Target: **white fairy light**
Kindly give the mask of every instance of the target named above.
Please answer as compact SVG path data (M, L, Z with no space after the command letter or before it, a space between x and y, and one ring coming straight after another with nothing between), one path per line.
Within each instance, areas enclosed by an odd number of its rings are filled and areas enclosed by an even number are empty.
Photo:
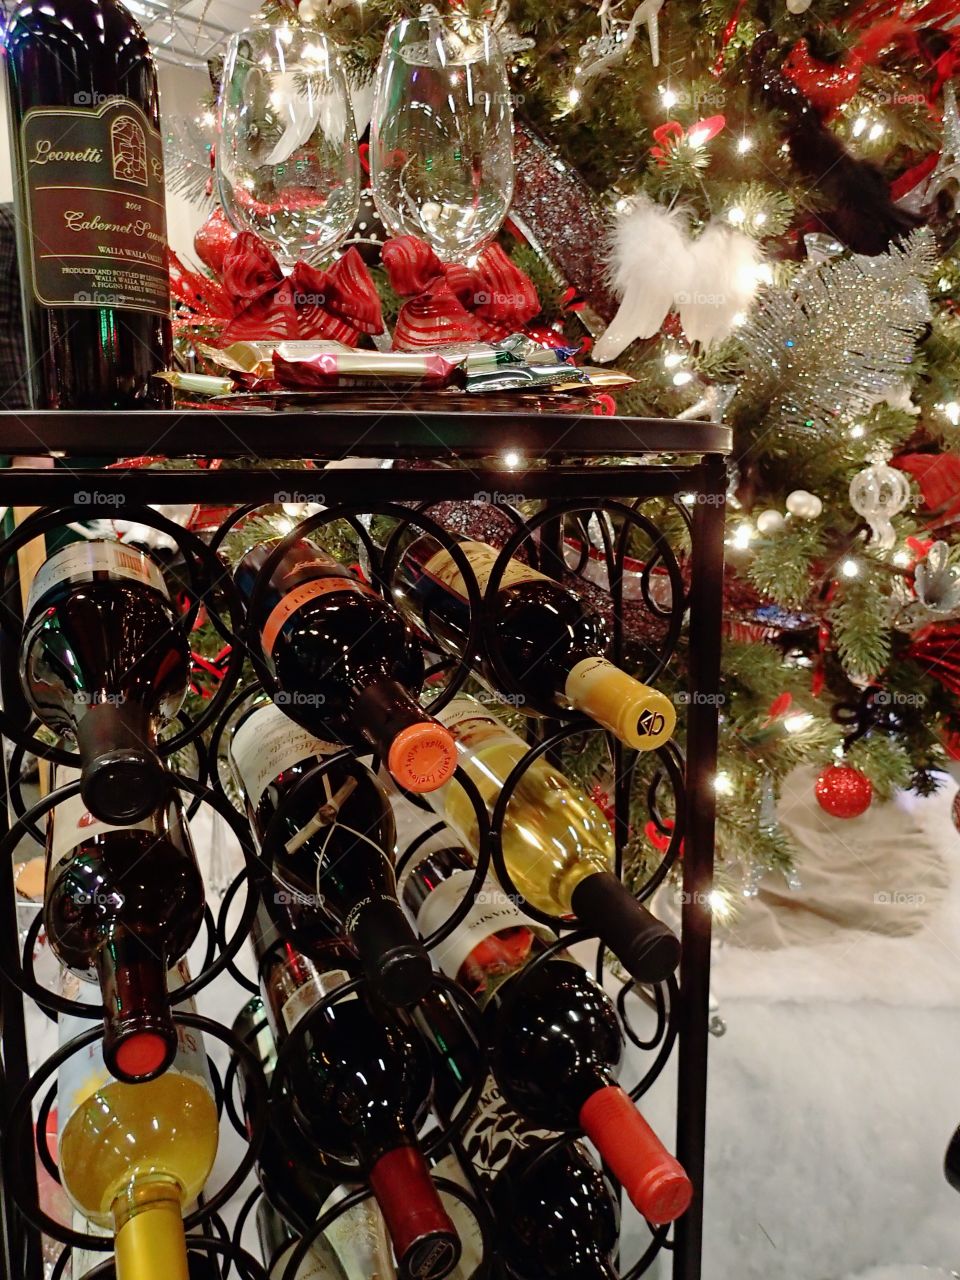
M747 152L752 148L753 144L752 140L748 135L744 135L737 141L737 150L741 155Z
M912 562L912 557L908 551L904 550L899 550L894 554L893 559L894 564L902 568L908 568Z
M740 206L735 206L727 211L727 220L733 225L737 226L743 224L746 218L746 213Z
M714 776L714 788L716 793L722 795L730 795L733 791L733 782L730 776L727 772L721 770Z
M849 433L850 437L854 439L858 439L863 437L865 433L865 427L861 424L856 424L850 428Z
M753 525L747 521L739 525L734 531L730 540L730 544L734 549L741 550L746 550L754 537L756 531Z
M753 222L754 226L761 226L765 224L768 218L767 213L761 210L753 216Z
M855 559L849 558L844 560L841 566L841 572L846 579L855 579L859 574L861 568Z
M709 894L707 900L713 915L720 919L727 917L730 913L731 909L731 905L726 895L720 889L713 889Z
M503 460L506 468L513 469L519 466L521 459L520 454L514 450L510 450L503 455Z
M581 90L575 86L569 89L568 94L568 100L571 106L578 104L581 98Z
M881 137L885 131L885 127L881 122L876 122L871 127L868 134L868 140L875 141Z
M854 137L860 137L867 129L869 122L869 117L865 114L858 117L853 124L851 132Z
M685 358L683 354L679 352L673 351L666 354L663 359L664 368L671 369L675 368L683 363Z
M672 380L673 384L678 387L686 385L693 380L694 374L686 370L681 370L674 374Z
M937 406L946 416L953 426L960 424L960 404L956 400Z
M792 734L801 732L808 728L813 722L814 718L813 714L806 712L798 712L784 718L783 723L784 728L787 732Z
M665 86L660 86L660 95L663 105L668 109L674 107L679 101L679 95L673 90Z

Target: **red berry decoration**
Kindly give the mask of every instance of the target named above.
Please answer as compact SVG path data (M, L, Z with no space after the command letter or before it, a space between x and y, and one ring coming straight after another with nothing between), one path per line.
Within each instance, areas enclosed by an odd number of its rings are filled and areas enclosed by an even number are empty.
M816 799L824 811L837 818L846 819L858 817L869 808L873 795L871 780L859 770L847 765L830 765L823 769L817 779L815 786Z

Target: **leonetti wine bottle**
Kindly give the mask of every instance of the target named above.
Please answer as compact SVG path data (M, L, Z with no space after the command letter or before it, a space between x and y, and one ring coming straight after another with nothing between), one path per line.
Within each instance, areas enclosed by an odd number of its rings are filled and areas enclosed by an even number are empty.
M213 1166L218 1144L217 1112L202 1037L194 1028L178 1027L178 1050L171 1067L162 1075L146 1083L130 1084L110 1078L97 1041L65 1060L58 1074L59 1162L62 1182L75 1207L93 1223L114 1231L117 1280L190 1280L182 1218L183 1206L198 1196ZM61 1014L58 1035L62 1045L90 1027L89 1020ZM64 995L83 1000L90 987L65 974Z
M572 707L584 712L636 750L651 750L668 740L676 724L676 709L665 695L628 675L603 657L611 642L606 620L581 594L516 559L509 560L492 600L483 599L489 625L497 635L500 656L524 701L518 703L521 710L543 715ZM395 593L396 602L431 636L450 652L462 653L469 632L469 603L464 579L452 555L432 535L424 534L405 550L398 565L401 586ZM499 551L484 542L459 538L459 547L473 572L482 595L486 592ZM470 654L486 684L497 688L496 670L488 653Z
M40 4L22 0L11 11L3 40L17 213L20 270L33 408L104 409L160 408L170 403L168 388L152 374L168 367L172 352L163 163L156 68L148 41L129 10L115 0L63 0Z
M615 849L609 823L600 809L579 786L566 777L542 756L526 769L508 805L501 835L506 868L518 890L533 907L548 913L576 917L608 945L634 979L643 982L661 981L677 967L681 945L674 934L633 898L613 872ZM461 694L436 714L456 737L459 764L474 783L490 813L514 765L526 755L529 746L476 699ZM428 797L431 806L475 854L478 848L478 822L472 802L455 778Z
M526 965L547 948L535 929L493 881L487 881L460 926L434 950L442 970L468 990L483 1008L493 1077L507 1105L528 1122L544 1130L584 1129L638 1208L653 1223L672 1221L689 1207L691 1182L618 1083L626 1043L616 1011L606 992L567 951L558 951L526 972ZM474 874L473 863L465 851L450 847L429 852L404 874L403 897L423 933L431 932L458 907ZM426 1018L443 1005L432 995L422 1009ZM442 1037L449 1042L458 1034L454 1025Z
M67 544L48 559L30 586L20 657L21 680L28 701L41 722L75 739L81 760L81 792L90 811L101 821L119 825L144 818L165 801L169 778L155 750L160 727L177 713L185 695L189 666L189 648L159 567L144 553L115 541L97 540Z
M362 751L376 750L398 783L410 791L427 792L443 784L456 767L456 754L450 735L415 701L424 673L423 656L414 635L395 608L345 566L305 539L290 546L273 570L249 621L257 632L265 663L280 687L274 699L291 719L318 737L343 741ZM259 576L274 548L275 541L260 542L243 554L234 572L239 591L250 602Z
M295 893L302 912L323 912L358 951L366 977L381 998L393 1005L414 1004L433 981L431 962L397 902L394 863L396 828L391 802L373 773L336 743L320 740L293 722L266 698L249 708L238 723L228 747L231 764L244 795L252 829L276 879ZM302 781L323 762L328 765L320 777Z
M203 884L178 792L170 791L166 804L137 823L118 827L95 820L79 794L60 802L49 812L43 918L50 945L58 959L80 977L96 983L105 1008L102 1054L111 1075L130 1082L149 1079L167 1069L178 1049L178 1033L170 1013L166 973L186 954L202 924L204 904ZM78 779L77 770L58 765L54 778L58 786Z

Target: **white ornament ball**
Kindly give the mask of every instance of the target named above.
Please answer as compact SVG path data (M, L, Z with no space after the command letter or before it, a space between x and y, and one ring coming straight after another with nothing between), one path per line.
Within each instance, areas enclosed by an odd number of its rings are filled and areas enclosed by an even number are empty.
M781 512L773 509L761 511L756 519L756 527L761 534L770 535L781 531L785 524L785 519Z
M812 0L786 0L786 7L789 13L796 15L800 15L807 11L810 7Z
M785 505L789 513L800 519L811 520L818 518L822 512L823 508L822 500L816 495L806 490L795 490L787 497Z

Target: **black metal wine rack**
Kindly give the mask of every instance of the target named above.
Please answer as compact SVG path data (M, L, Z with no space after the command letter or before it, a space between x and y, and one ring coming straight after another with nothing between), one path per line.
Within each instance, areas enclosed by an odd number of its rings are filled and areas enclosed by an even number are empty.
M57 1180L57 1166L43 1138L61 1060L101 1035L97 1024L29 1072L23 996L52 1018L68 1010L96 1020L101 1009L68 1001L38 983L31 963L40 914L19 947L12 854L27 831L40 840L48 808L78 789L73 783L27 808L18 781L27 750L61 763L77 758L38 739L20 690L17 657L21 620L18 554L31 540L71 521L113 517L138 521L170 534L179 546L185 611L180 624L189 628L201 604L231 648L217 691L194 721L184 716L162 748L167 756L186 751L193 764L177 774L191 811L212 804L235 834L246 863L214 913L207 907L204 965L177 997L178 1005L226 969L238 983L238 1004L253 987L233 963L251 923L263 869L242 814L234 807L216 764L225 726L248 690L237 689L245 656L251 656L240 599L215 554L226 533L255 508L306 492L327 508L291 530L290 539L342 518L355 531L366 576L388 593L399 538L373 536L368 518L431 532L451 552L467 583L471 621L466 653L481 645L508 696L512 686L482 606L482 594L463 555L436 516L445 502L456 512L487 510L503 550L486 589L494 593L511 554L586 583L591 538L606 578L602 592L613 621L614 661L623 659L628 530L645 539L649 551L635 574L630 609L646 626L632 668L654 685L672 657L682 626L690 629L685 761L674 741L658 749L658 766L646 791L649 816L665 847L637 894L649 898L682 853L683 893L681 974L644 993L655 1014L655 1032L643 1039L630 1024L627 984L616 1001L628 1040L649 1053L650 1065L640 1081L624 1083L635 1100L648 1090L678 1043L677 1155L695 1185L692 1207L672 1228L653 1228L640 1257L620 1259L623 1280L637 1280L662 1250L673 1250L673 1280L699 1280L701 1267L712 882L724 513L730 431L712 424L571 414L375 411L190 411L158 413L0 413L0 452L22 461L0 472L0 504L33 509L0 547L0 730L10 749L0 829L0 997L3 1099L0 1172L0 1265L6 1277L41 1280L41 1235L108 1253L110 1241L74 1232L39 1210L36 1159ZM224 1081L214 1077L220 1116L248 1138L235 1098L235 1063L242 1056L254 1081L252 1136L236 1169L190 1218L190 1246L242 1280L262 1280L265 1267L240 1246L242 1227L261 1193L256 1188L242 1200L231 1231L220 1213L229 1200L236 1207L255 1160L269 1105L268 1087L252 1051L231 1029L199 1015L176 1011L176 1019L228 1044L233 1057ZM490 819L469 779L459 775L476 808L482 841L472 894L492 866L506 891L517 893L504 864L500 835L511 794L533 759L559 752L567 738L602 731L573 716L531 721L531 749L508 780ZM613 777L612 822L621 871L635 755L608 738ZM202 539L149 508L150 504L191 503L226 509L218 529ZM479 1184L470 1196L449 1182L443 1189L470 1201L485 1240L484 1272L497 1275L490 1212ZM313 1237L370 1191L361 1186L320 1219L292 1256L284 1274L291 1280ZM455 1150L469 1111L463 1106L452 1125L435 1124L424 1144L433 1155ZM668 498L680 522L684 551L644 513L644 503ZM466 659L446 658L434 667L447 701L469 676ZM527 906L566 945L588 936ZM472 904L470 893L428 941L432 946L450 934ZM455 998L468 1027L479 1027L477 1007L460 991ZM227 914L238 893L245 896L239 921L227 936ZM389 459L391 468L342 464L349 458ZM69 1247L52 1267L54 1280L67 1273ZM295 1052L307 1015L280 1056ZM539 503L534 516L517 511L519 501ZM163 467L139 465L162 455ZM138 461L108 467L119 456Z

